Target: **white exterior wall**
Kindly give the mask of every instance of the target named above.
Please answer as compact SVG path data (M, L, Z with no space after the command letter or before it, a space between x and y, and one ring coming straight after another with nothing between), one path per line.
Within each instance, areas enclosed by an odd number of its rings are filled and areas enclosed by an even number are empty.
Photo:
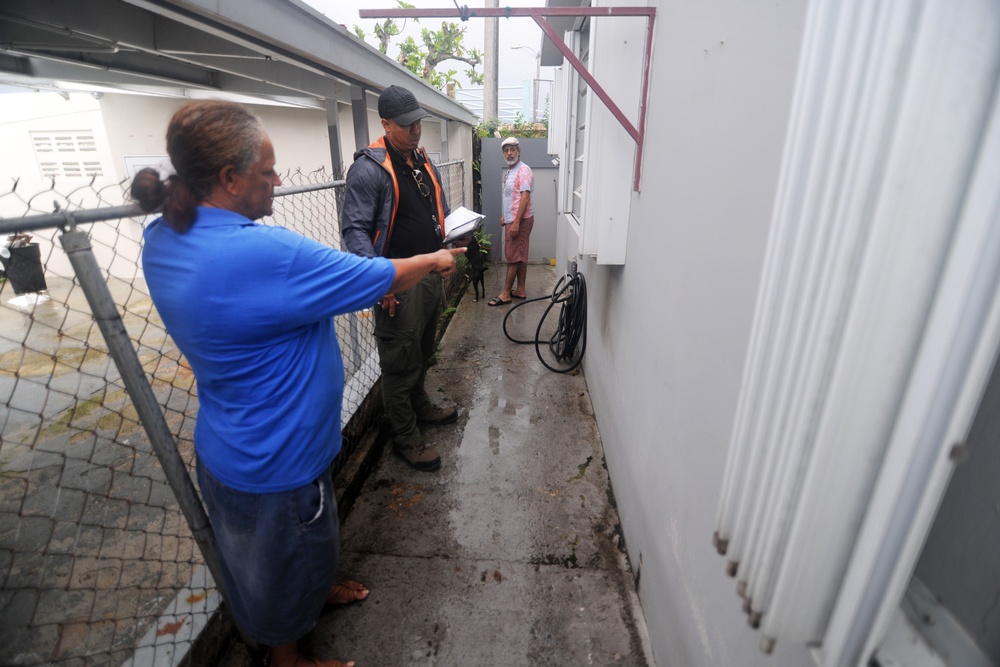
M64 99L55 93L4 94L0 108L0 144L3 148L4 159L0 161L0 218L14 218L29 215L52 213L55 203L64 208L69 208L64 197L72 192L72 208L105 206L95 193L106 188L112 194L119 179L118 164L109 147L102 120L100 102L89 94L75 93ZM102 173L90 186L91 178L56 177L55 182L43 174L32 143L32 132L78 132L93 133L97 151L89 159L99 160ZM38 243L48 278L72 276L70 264L58 243L53 244L55 230L39 230L31 233L33 241ZM105 247L113 233L109 231L109 238L98 238L97 248ZM31 211L26 208L26 200L31 200Z
M51 181L41 173L31 141L31 132L66 131L94 131L98 150L96 156L100 161L105 174L99 183L114 183L117 179L112 158L107 146L99 101L89 94L75 93L63 100L57 93L40 93L4 94L0 108L0 143L4 151L4 158L0 163L0 192L8 192L18 180L17 192L34 194L51 185ZM2 208L0 216L23 215L24 211Z
M166 153L165 138L167 126L173 113L185 104L187 100L127 95L105 95L101 103L110 148L121 178L125 178L123 157L127 155L161 155ZM299 169L306 173L324 167L329 174L332 170L325 110L255 105L247 105L259 116L275 147L278 172Z
M374 141L385 132L381 125L381 120L377 111L377 97L370 96L365 96L369 101L368 115L369 137L370 141Z
M640 577L639 590L657 662L662 667L713 665L785 667L813 664L804 647L779 644L769 657L758 651L759 633L749 628L732 580L724 576L725 562L712 547L712 535L779 172L805 16L805 4L716 0L659 2L652 66L641 193L631 195L624 266L601 266L599 257L580 257L579 268L588 281L590 320L585 368L632 564ZM599 123L588 125L588 156L620 141L620 129ZM560 264L580 251L577 227L561 216L557 254ZM598 29L592 57L615 57L617 51L600 46L615 33ZM637 68L634 58L609 68ZM596 21L637 21L641 19L611 18Z
M441 139L442 135L442 123L434 119L426 118L422 123L421 144L428 153L435 154L431 157L437 159L433 160L439 162L444 160L440 157L442 149Z
M166 130L173 113L188 101L179 99L129 95L106 95L101 98L101 112L107 139L107 145L119 181L127 181L131 176L126 169L126 157L138 160L154 156L166 156L165 140ZM259 115L275 147L278 172L286 172L298 169L307 173L323 168L327 174L332 174L326 113L321 110L255 105L246 105ZM118 262L109 269L128 278L138 258L141 230L135 222L119 227L128 232L136 243L130 246L117 246L114 254L98 258L102 265L113 261ZM95 252L102 252L100 245L95 245ZM134 256L129 255L130 248Z
M275 147L277 160L277 168L282 172L292 169L300 169L304 172L310 172L323 168L327 174L332 174L332 163L329 144L329 134L325 111L282 107L253 107L254 111L259 115Z
M121 197L132 174L127 170L126 159L145 165L160 162L166 156L165 134L170 118L187 100L163 97L106 93L98 99L88 94L74 93L66 100L53 93L6 94L0 113L0 145L4 146L5 158L0 164L0 204L0 217L19 217L26 214L24 200L53 188L51 179L42 175L31 141L32 131L92 131L98 148L93 158L100 161L103 175L90 186L90 178L56 178L56 193L73 193L72 209L103 207L126 203ZM306 173L321 169L333 174L326 114L325 110L247 104L259 115L274 144L279 173L298 169ZM141 229L136 223L120 225L117 231L97 225L92 227L94 234L129 234L135 244L120 245L111 254L114 238L100 239L95 248L101 262L119 262L123 276L131 275L138 254ZM53 232L42 231L32 234L40 246L48 274L66 276L72 272L62 251L51 246ZM451 155L463 157L471 175L472 127L457 123L448 123ZM341 147L346 167L353 162L353 121L350 104L338 103L338 118L341 125ZM429 152L441 152L443 120L427 119L422 143ZM35 199L33 213L51 213L52 200L61 197L47 196ZM368 117L373 139L383 133L376 110L370 110ZM471 201L471 177L466 184L466 201ZM17 181L16 195L7 194Z
M352 109L350 103L337 103L337 115L340 138L341 161L344 175L353 162L353 156L356 149L354 142L354 126Z
M464 200L467 207L472 209L472 143L474 128L458 122L450 122L446 123L449 149L451 159L463 159L464 165L464 172L466 176L464 186Z

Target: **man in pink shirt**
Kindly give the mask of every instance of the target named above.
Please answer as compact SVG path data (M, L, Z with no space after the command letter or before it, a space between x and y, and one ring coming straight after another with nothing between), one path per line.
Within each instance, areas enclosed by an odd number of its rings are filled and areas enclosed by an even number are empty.
M512 298L522 299L526 298L525 280L529 248L529 239L533 224L533 211L531 197L534 182L532 169L520 161L520 150L518 138L508 137L501 143L504 159L509 169L504 184L502 225L505 231L505 251L508 267L503 291L488 302L490 306L508 305Z

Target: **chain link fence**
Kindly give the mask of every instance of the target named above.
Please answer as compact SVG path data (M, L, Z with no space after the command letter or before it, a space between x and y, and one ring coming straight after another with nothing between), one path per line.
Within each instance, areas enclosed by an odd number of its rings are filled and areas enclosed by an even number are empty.
M16 183L0 195L0 243L11 242L2 258L4 274L0 287L0 665L179 665L191 646L220 605L221 595L211 577L214 555L210 533L192 483L193 435L198 403L192 371L167 334L150 298L141 271L142 230L149 219L124 199L127 184L71 186L53 181L48 191L19 193ZM342 468L354 453L361 434L379 427L379 401L371 398L379 373L369 311L337 317L336 325L346 372L343 411L345 445L334 466ZM285 174L275 199L273 222L339 249L339 212L345 184L323 172ZM459 161L439 166L451 206L464 204L465 166Z

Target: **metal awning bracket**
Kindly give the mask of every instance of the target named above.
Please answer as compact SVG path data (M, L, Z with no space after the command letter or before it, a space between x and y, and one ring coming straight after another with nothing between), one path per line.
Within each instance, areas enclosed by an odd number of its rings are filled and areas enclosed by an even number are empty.
M499 18L532 17L542 30L615 117L636 143L637 150L634 164L633 191L639 192L649 83L651 54L656 12L656 7L614 7L476 8L463 7L453 9L415 9L359 10L359 17L375 19L388 18L458 18L465 21L471 18ZM590 17L614 16L645 17L647 30L644 47L642 85L640 100L638 127L634 126L601 86L544 18L549 16Z

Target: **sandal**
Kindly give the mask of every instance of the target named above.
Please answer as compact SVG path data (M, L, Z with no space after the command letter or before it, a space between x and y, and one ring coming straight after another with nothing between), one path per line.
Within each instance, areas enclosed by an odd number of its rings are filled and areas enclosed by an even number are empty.
M506 300L502 300L500 296L496 296L488 302L488 306L494 307L497 306L503 306L511 304L511 299Z

